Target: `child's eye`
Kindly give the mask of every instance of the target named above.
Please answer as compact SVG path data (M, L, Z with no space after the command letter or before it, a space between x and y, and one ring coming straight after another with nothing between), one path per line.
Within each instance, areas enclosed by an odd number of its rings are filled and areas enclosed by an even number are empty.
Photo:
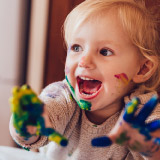
M113 55L113 52L108 49L103 48L103 49L100 50L100 54L102 54L104 56L108 56Z
M82 51L82 47L80 45L76 44L75 43L72 47L71 45L71 50L75 52L79 52Z

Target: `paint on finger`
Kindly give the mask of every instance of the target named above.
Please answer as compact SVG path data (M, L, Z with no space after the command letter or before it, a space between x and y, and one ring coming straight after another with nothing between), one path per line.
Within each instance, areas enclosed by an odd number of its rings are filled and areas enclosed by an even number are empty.
M134 117L134 114L137 109L137 107L140 101L136 96L135 98L134 98L126 105L125 110L123 117L124 120L129 123L130 121L131 123Z
M131 137L127 136L127 131L123 131L125 132L122 132L118 138L116 139L116 143L122 145L126 143L131 139L129 138Z
M110 138L106 136L102 137L99 137L92 139L91 144L93 145L91 146L100 147L106 147L111 145L112 143L112 142Z

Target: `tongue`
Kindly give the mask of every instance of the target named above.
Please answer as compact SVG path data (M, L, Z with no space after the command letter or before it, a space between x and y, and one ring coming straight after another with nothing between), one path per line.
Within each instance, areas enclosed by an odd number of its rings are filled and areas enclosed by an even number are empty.
M88 80L90 81L87 80L83 81L83 82L80 88L81 92L85 93L86 94L92 94L99 90L100 86L101 86L101 82L94 80Z

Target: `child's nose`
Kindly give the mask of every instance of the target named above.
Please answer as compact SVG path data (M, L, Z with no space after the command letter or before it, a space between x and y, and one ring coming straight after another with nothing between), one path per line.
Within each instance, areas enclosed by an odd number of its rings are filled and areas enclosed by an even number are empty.
M80 62L79 60L78 66L81 67L90 69L94 69L95 65L92 58L91 57L86 55L86 56L81 57Z

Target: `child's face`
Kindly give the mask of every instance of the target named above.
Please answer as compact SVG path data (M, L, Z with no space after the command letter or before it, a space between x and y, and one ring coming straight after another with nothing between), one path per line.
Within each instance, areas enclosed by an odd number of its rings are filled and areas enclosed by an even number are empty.
M102 18L98 18L83 23L80 27L76 29L71 40L66 62L66 75L70 83L75 91L75 95L78 100L83 100L91 102L92 106L90 111L100 111L102 114L106 112L112 114L121 108L122 102L123 97L134 87L133 78L138 73L140 69L140 65L141 57L137 49L133 45L124 31L119 20L114 13L108 12L106 16Z

